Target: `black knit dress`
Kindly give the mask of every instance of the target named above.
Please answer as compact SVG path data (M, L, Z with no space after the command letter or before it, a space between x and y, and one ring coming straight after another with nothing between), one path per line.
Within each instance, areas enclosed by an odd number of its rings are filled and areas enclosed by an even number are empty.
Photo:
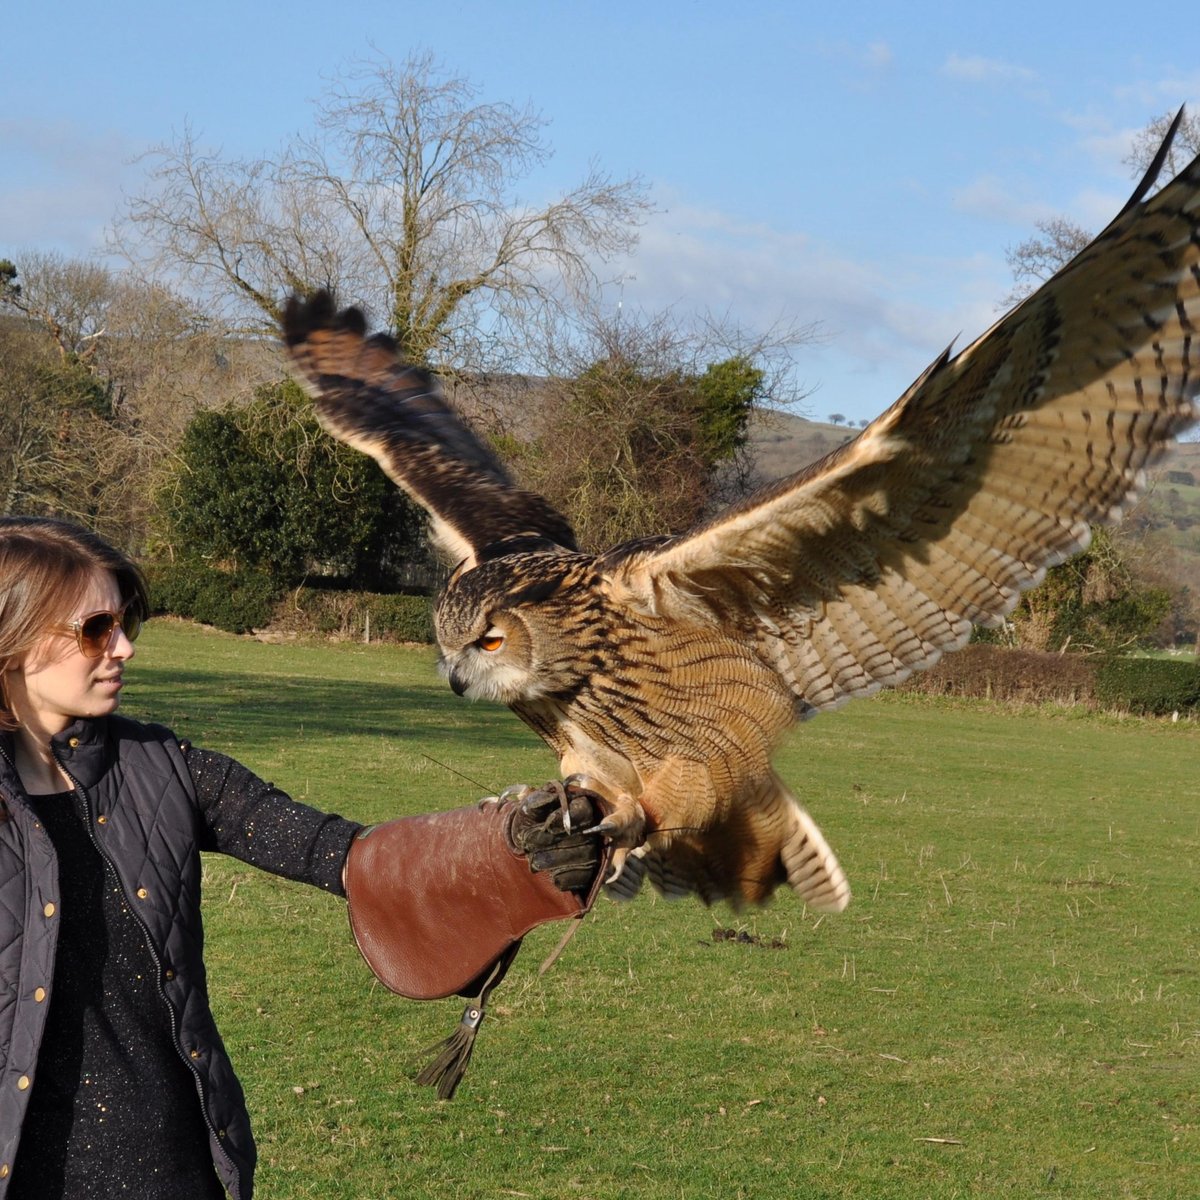
M59 863L61 912L54 981L35 1080L8 1196L17 1200L126 1196L144 1200L223 1200L225 1193L215 1173L195 1080L173 1045L168 1008L157 990L155 964L138 922L126 903L118 881L90 840L81 798L72 793L31 797L31 802L53 844Z
M145 1200L224 1200L226 1193L216 1174L195 1077L175 1046L170 1009L157 987L155 963L137 918L129 908L115 874L92 841L82 797L70 792L28 798L54 847L59 867L60 921L53 984L33 1088L8 1193L9 1200L99 1200L121 1196ZM224 755L186 747L188 766L195 784L205 843L272 871L342 895L341 866L358 824L303 806Z

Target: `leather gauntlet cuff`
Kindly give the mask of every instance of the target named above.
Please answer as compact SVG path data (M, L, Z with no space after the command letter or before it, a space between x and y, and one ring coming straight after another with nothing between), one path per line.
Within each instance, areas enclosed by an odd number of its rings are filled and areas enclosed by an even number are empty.
M548 921L579 916L588 910L592 898L558 890L547 874L532 872L524 855L512 848L508 833L514 810L513 802L493 803L399 819L363 830L353 841L346 862L345 884L352 931L362 955L377 977L391 990L410 999L436 999L457 993L473 995L480 977L530 930Z

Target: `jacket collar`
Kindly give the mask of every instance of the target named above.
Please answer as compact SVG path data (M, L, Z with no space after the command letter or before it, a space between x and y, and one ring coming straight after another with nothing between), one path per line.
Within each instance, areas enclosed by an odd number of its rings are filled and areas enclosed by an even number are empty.
M109 764L109 718L81 718L50 740L52 749L60 762L70 775L85 788L93 787L103 776ZM25 795L15 768L15 740L11 731L4 731L0 736L0 786L8 795Z
M85 788L91 788L101 779L107 769L109 761L109 723L107 718L81 718L51 739L51 746L60 763L72 777Z

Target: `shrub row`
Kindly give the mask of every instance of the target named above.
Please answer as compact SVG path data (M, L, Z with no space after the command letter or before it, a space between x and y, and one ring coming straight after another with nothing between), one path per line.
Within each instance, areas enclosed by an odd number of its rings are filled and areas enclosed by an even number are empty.
M903 685L903 689L927 694L981 698L1032 703L1055 702L1070 704L1091 702L1095 696L1094 667L1089 659L1069 655L999 647L981 643L974 643L957 652L946 655L930 671L916 673Z
M193 563L160 563L146 568L153 613L179 616L238 634L269 629L351 638L405 642L432 642L432 599L422 595L384 594L305 588L284 591L270 576L260 572L228 572Z
M1200 666L1194 661L1134 658L1111 658L1101 662L1096 671L1096 696L1101 705L1143 714L1162 715L1177 711L1200 710Z
M430 643L434 640L431 598L423 595L385 594L301 588L288 593L276 608L274 626L281 629L363 640Z
M227 572L192 563L161 563L148 566L145 571L149 585L152 611L190 619L238 634L266 628L270 623L281 590L268 575L257 572Z
M914 674L901 689L920 693L1033 703L1054 702L1071 705L1083 703L1111 710L1161 716L1175 712L1200 712L1200 666L1196 662L1112 656L1089 658L1078 656L998 647L978 643L945 657L931 670Z
M355 592L304 587L283 593L269 576L255 572L226 572L193 563L155 564L147 568L153 611L184 617L236 633L268 629L368 640L427 643L433 641L432 602L428 596ZM977 643L947 656L929 671L915 673L900 689L925 694L1032 703L1090 704L1114 710L1153 715L1200 710L1200 665L1194 662L1120 657L1097 658L1006 648Z

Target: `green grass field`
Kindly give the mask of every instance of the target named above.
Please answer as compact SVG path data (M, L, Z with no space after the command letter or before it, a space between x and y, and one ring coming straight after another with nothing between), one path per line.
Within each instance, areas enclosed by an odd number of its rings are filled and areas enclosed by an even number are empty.
M1197 1197L1200 1180L1200 726L951 703L888 695L818 719L798 731L776 761L838 851L856 893L844 915L816 919L783 893L765 910L740 915L646 896L624 907L602 899L555 966L540 979L536 967L559 940L559 927L532 936L494 1002L458 1097L446 1104L408 1080L424 1049L456 1025L461 1002L407 1003L376 985L351 944L342 902L214 856L205 862L208 957L214 1006L256 1119L262 1200L305 1197L762 1198ZM364 821L471 802L485 791L557 774L551 754L506 711L460 702L435 675L432 652L383 646L276 646L158 621L139 642L125 708L236 757L304 800ZM714 927L745 931L751 941L713 940Z

